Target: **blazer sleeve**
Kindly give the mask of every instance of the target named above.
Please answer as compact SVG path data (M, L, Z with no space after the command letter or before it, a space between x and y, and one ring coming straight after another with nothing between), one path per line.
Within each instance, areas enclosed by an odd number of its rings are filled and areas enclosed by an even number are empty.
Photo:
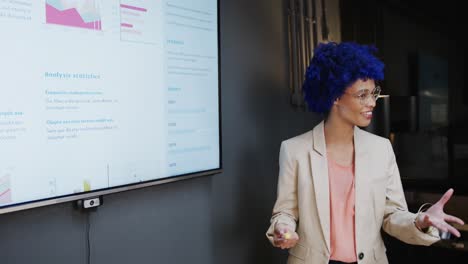
M440 240L439 234L437 229L430 229L432 232L425 233L416 228L414 222L417 215L408 211L408 209L403 190L399 171L391 143L387 140L387 147L389 155L389 162L387 170L388 183L386 189L386 200L383 224L384 231L390 235L408 244L421 245L430 245Z
M273 244L273 240L275 225L278 223L282 223L288 225L291 230L296 230L296 223L298 219L297 183L297 167L288 152L288 145L283 141L280 148L279 163L279 173L277 191L277 198L273 210L269 228L266 233L267 239Z

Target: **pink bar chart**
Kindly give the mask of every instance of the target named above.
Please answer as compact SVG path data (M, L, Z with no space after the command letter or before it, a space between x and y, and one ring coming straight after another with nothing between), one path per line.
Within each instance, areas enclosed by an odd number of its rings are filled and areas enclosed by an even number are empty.
M102 25L100 9L99 0L85 0L81 1L65 0L46 0L45 5L46 19L46 23L71 27L81 28L100 31L102 30Z
M160 16L158 15L159 7L158 1L127 0L120 0L120 16L121 20L120 24L121 32L121 40L124 41L152 44L156 44L158 41L158 27L160 24L159 20Z

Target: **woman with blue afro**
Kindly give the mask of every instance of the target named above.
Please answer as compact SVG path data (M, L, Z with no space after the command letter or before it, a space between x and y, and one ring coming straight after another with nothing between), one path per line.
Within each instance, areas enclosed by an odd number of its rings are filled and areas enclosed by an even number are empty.
M384 78L384 65L375 55L376 49L370 46L353 43L329 43L318 45L306 73L303 89L308 107L313 111L323 115L324 120L308 132L282 142L279 161L280 165L277 197L267 236L274 246L289 250L288 264L317 264L340 263L387 264L386 250L381 235L381 230L407 243L418 245L430 245L440 239L439 232L461 236L450 223L464 224L461 219L444 213L444 206L452 196L453 189L448 190L437 203L429 206L423 205L417 213L409 212L405 199L398 168L392 146L388 139L371 134L359 128L368 126L372 118L372 113L382 89L376 83Z

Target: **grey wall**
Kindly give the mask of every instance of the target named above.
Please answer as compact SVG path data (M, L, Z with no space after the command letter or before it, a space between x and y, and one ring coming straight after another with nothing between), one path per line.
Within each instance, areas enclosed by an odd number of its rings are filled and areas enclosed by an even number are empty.
M213 216L214 221L213 238L216 263L285 263L284 255L272 249L265 237L265 231L269 224L269 219L276 194L279 149L280 141L311 129L318 119L315 115L294 110L289 104L288 73L288 53L286 27L287 26L285 1L257 0L258 1L238 0L236 1L223 1L221 6L222 72L223 156L225 173L213 177Z
M270 263L285 263L286 252L271 248L266 239L264 233L269 224L269 219L276 193L279 144L283 140L311 129L320 119L315 115L294 110L289 104L287 42L285 1L257 0L239 0L235 1L221 0L222 118L224 173L215 175L106 196L102 207L89 214L79 212L69 203L33 209L0 216L0 264L16 263L79 264L87 263L87 224L89 220L91 263L162 263L227 264Z

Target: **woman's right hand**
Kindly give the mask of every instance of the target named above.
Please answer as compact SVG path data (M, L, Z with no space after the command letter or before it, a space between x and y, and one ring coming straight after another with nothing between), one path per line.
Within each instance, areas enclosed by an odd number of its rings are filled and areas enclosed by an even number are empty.
M297 233L291 229L288 225L284 224L276 224L275 227L273 240L275 247L278 247L282 249L287 249L291 248L295 246L299 239L299 237Z

